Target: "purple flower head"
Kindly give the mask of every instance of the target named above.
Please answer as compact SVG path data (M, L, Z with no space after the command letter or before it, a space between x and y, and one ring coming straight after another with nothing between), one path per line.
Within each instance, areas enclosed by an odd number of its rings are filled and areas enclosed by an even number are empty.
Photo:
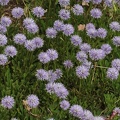
M35 24L34 20L31 18L27 18L23 20L23 26L27 27L27 26L31 24Z
M13 97L9 96L4 96L6 97L2 98L1 103L1 105L5 108L11 109L13 107L15 102Z
M84 12L84 10L82 6L78 4L75 4L72 9L72 10L75 16L76 15L79 16L77 15L82 15Z
M51 27L46 29L46 34L47 38L56 38L57 32L54 28Z
M7 55L1 54L0 55L0 65L5 65L8 61L7 57L5 56Z
M32 13L36 16L42 18L40 17L44 16L45 11L46 12L43 8L39 6L40 7L37 7L33 8Z
M89 56L91 59L97 61L95 60L100 60L105 58L105 56L106 56L104 51L101 49L91 49L89 52Z
M48 63L50 60L50 58L46 52L41 52L38 56L39 61L44 64Z
M10 0L0 0L0 5L4 6L8 4Z
M95 4L99 4L103 1L101 0L92 0L92 3Z
M94 117L92 113L88 110L84 110L84 115L82 119L83 120L94 120Z
M62 69L56 69L55 72L56 76L57 74L57 79L60 79L61 78L63 74L61 70Z
M101 10L97 8L93 8L90 12L90 13L93 18L101 18L102 14Z
M82 78L86 79L88 77L89 73L89 69L86 67L82 65L83 66L80 66L76 67L76 74L78 77L84 79Z
M97 30L93 28L91 28L87 30L87 35L91 38L96 38L97 36Z
M81 51L85 51L83 52L88 53L91 49L91 48L90 44L86 43L84 43L80 45L80 46Z
M85 60L82 62L82 66L86 66L84 67L88 68L88 71L91 67L92 69L92 63L87 60Z
M3 46L7 44L7 37L4 35L0 34L0 46Z
M66 100L62 100L60 103L60 107L64 110L66 110L70 107L70 103Z
M36 48L36 46L32 40L27 40L24 45L27 50L30 51L34 51Z
M12 9L12 15L13 17L18 19L24 14L24 10L23 9L19 7L16 7Z
M70 24L65 24L63 28L63 34L66 34L64 35L69 36L74 33L74 27Z
M78 118L82 118L84 114L83 109L80 105L72 105L70 108L69 113L73 115L73 116Z
M1 34L5 34L7 32L7 28L1 24L0 25L0 32Z
M58 58L58 52L56 50L52 49L48 49L46 52L50 58L50 60L54 60Z
M55 85L55 83L50 82L46 84L45 88L47 91L47 92L51 94L51 93L55 93L54 87Z
M17 51L15 47L11 45L8 46L7 45L4 51L6 55L6 56L13 57L17 55Z
M105 5L111 8L113 5L112 0L104 0Z
M26 100L28 105L32 108L36 108L39 104L39 99L36 95L30 94L32 95L27 96L27 100Z
M61 9L59 12L59 16L62 20L66 20L70 18L70 12L69 11L65 9Z
M86 30L88 31L90 29L95 29L95 27L93 23L90 23L86 24Z
M95 116L93 120L104 120L106 119L101 116Z
M103 28L99 28L97 31L97 36L103 39L107 36L107 31Z
M61 83L54 83L53 88L54 86L54 92L56 92L61 89L64 89L65 88L63 84Z
M117 108L114 108L113 112L118 113L119 116L120 114L120 108L119 107L115 107Z
M20 44L21 45L25 43L26 41L26 36L23 34L18 33L18 34L15 35L13 39L16 44Z
M120 59L114 59L112 62L112 68L116 68L119 72L120 70Z
M112 40L114 45L119 46L120 46L120 36L114 36Z
M82 42L82 38L77 35L72 35L70 39L72 44L75 46L79 46Z
M60 0L58 1L61 7L65 7L69 5L70 5L70 0Z
M38 80L48 80L48 72L47 71L43 69L39 69L38 71L37 69L37 72L35 76L36 76Z
M55 30L59 31L63 31L62 30L64 24L63 21L57 20L55 21L53 26Z
M73 64L71 60L65 60L63 63L64 67L69 69L73 67Z
M40 37L36 37L32 39L33 43L35 44L36 48L41 48L44 44L43 38L42 40Z
M79 51L76 55L77 60L81 62L86 60L88 58L87 54L83 51Z
M120 24L116 21L114 21L109 24L110 29L112 29L114 31L120 31Z
M119 75L119 71L115 68L108 68L107 73L107 78L108 78L112 80L116 79L115 80L117 79Z
M101 47L101 48L105 53L106 55L111 53L112 49L110 45L108 44L103 44Z
M12 22L10 18L6 16L5 16L3 17L2 17L0 22L3 26L8 27L10 26Z

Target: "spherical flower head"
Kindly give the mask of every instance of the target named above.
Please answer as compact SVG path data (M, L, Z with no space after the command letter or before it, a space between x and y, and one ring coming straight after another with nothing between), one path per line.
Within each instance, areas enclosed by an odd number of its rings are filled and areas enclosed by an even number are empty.
M114 31L120 31L120 24L116 21L114 21L109 24L110 29L112 29Z
M103 28L99 28L97 31L97 36L103 39L107 36L107 31Z
M5 35L1 34L0 35L0 46L3 46L7 44L7 37Z
M86 67L82 65L83 66L80 66L76 67L76 74L79 78L86 79L89 75L89 69Z
M27 26L31 24L35 24L34 20L31 18L25 18L23 21L23 26L27 27Z
M35 95L32 94L28 96L26 102L27 100L27 104L32 108L36 108L39 104L39 98Z
M64 25L63 21L57 20L54 22L53 28L58 31L62 31L63 25Z
M90 13L93 18L98 18L96 19L101 18L102 14L101 10L97 8L93 8L90 12Z
M104 120L106 119L101 116L95 116L93 120Z
M36 48L40 48L43 47L44 43L43 39L40 38L40 37L36 37L32 39L33 43L35 44Z
M80 46L81 51L85 51L83 52L88 53L91 49L91 48L90 44L86 43L84 43L80 45Z
M12 9L12 15L13 17L18 19L24 14L24 10L23 9L19 7L16 7Z
M13 97L9 96L5 96L3 99L2 97L1 104L4 108L10 109L13 108L15 102Z
M18 34L15 35L13 39L16 44L23 45L26 41L26 36L23 34L18 33Z
M114 108L113 112L118 113L116 114L120 115L120 108L119 107L115 107L117 108Z
M86 60L85 59L82 63L82 66L84 66L89 70L91 67L92 69L92 63L90 61Z
M57 32L54 28L51 27L46 29L46 34L47 38L56 38Z
M58 91L58 92L62 89L66 89L62 83L54 83L53 85L54 89L54 93Z
M10 18L6 16L5 16L3 17L2 17L0 22L3 26L8 27L10 26L12 22Z
M120 70L120 59L114 59L112 62L112 68L116 68L119 72Z
M54 87L55 83L50 82L46 84L45 89L46 89L48 93L52 94L55 93Z
M63 74L61 70L62 69L56 69L55 72L56 76L57 74L57 79L60 79L61 78Z
M12 57L13 57L17 55L17 51L15 47L11 45L8 46L7 45L4 51L4 53L7 55L5 56Z
M70 5L70 0L60 0L58 1L61 7L65 7L69 5Z
M69 69L73 67L73 64L71 60L65 60L63 63L64 67Z
M88 31L90 29L95 29L95 27L93 23L90 23L86 24L86 30Z
M76 15L79 16L77 15L82 15L84 12L84 10L82 6L78 4L75 4L72 9L72 10L75 16Z
M27 31L34 34L38 32L39 30L39 28L37 24L33 23L34 24L30 24L26 26Z
M33 8L32 13L36 16L40 18L45 15L43 14L46 12L43 8L39 6L40 7L37 7Z
M65 24L63 28L63 34L66 34L64 35L69 36L74 33L74 27L70 24Z
M52 49L48 49L46 52L50 58L50 60L54 60L58 58L58 52L56 50Z
M97 30L93 28L91 28L87 30L87 35L91 38L96 38L97 36Z
M103 1L101 0L92 0L92 3L95 4L99 4Z
M113 5L112 0L104 0L105 5L111 8Z
M86 60L88 58L87 54L83 51L79 51L76 55L77 60L81 62Z
M119 71L115 68L108 68L107 73L107 78L111 79L112 80L116 80L117 79L119 75Z
M0 25L0 32L1 34L5 34L7 32L7 28L1 24Z
M88 110L84 110L84 115L82 119L85 120L94 120L94 117L92 113Z
M48 72L47 71L43 69L39 69L38 71L37 69L36 75L34 76L36 76L38 80L43 80L41 81L45 80L48 80Z
M70 17L70 11L65 9L61 9L59 12L59 17L63 20L68 20Z
M6 55L2 54L0 54L0 65L4 65L3 66L8 62L8 59Z
M0 0L0 5L4 6L8 4L10 0Z
M106 55L111 53L112 49L110 45L108 44L103 44L101 47L101 48L105 53Z
M114 45L119 46L120 46L120 36L114 36L112 40Z
M70 39L72 44L75 46L79 46L82 42L82 38L77 35L72 35Z
M89 52L89 56L91 59L97 61L95 60L100 60L105 58L105 56L106 56L104 51L101 49L91 49Z
M70 103L66 100L62 100L60 103L60 107L64 110L66 110L70 107Z
M49 62L50 60L50 59L49 55L45 52L41 52L38 56L38 59L41 63L45 64Z
M73 115L75 117L82 118L84 114L83 109L80 105L72 105L69 110L69 113Z
M25 48L29 51L34 51L36 48L36 46L32 40L26 40L25 45L24 43Z

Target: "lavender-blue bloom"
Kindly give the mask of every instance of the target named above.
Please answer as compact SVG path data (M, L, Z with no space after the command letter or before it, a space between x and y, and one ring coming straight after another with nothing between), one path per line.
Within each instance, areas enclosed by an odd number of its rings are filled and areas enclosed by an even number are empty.
M88 31L90 29L95 29L95 27L93 23L90 23L86 24L86 30Z
M7 55L5 56L13 57L17 55L17 51L15 47L11 45L8 46L7 45L4 51L4 53Z
M8 61L8 57L7 59L6 55L2 54L0 54L0 65L5 65Z
M89 69L86 67L82 65L83 66L80 66L76 67L76 74L79 78L83 78L86 79L88 77L89 73Z
M6 97L2 98L1 103L1 105L5 108L9 109L13 108L13 107L15 103L14 98L10 96L4 96Z
M92 3L95 4L99 4L103 1L101 0L92 0Z
M16 7L12 9L12 16L15 18L19 19L24 13L24 12L23 8L17 7Z
M52 94L55 93L54 87L55 85L55 83L50 82L46 84L45 89L46 89L48 93Z
M64 67L69 69L73 67L73 64L71 60L65 60L63 63L63 65L66 66Z
M93 120L104 120L106 119L101 116L95 116Z
M43 47L44 43L43 39L40 38L40 37L36 37L32 39L33 43L35 44L36 48L40 48Z
M7 37L4 35L0 34L0 46L3 46L7 44Z
M77 60L81 62L87 59L88 58L87 54L83 51L78 51L80 52L77 52L76 56Z
M61 78L63 74L61 70L62 69L56 69L55 72L56 76L57 74L57 79L60 79Z
M46 34L47 38L56 38L57 32L54 28L51 27L46 29Z
M84 10L82 6L78 4L75 4L72 9L72 10L75 16L76 15L79 16L77 15L82 15L84 12Z
M91 49L91 48L90 44L86 43L84 43L80 45L80 46L81 51L85 51L83 52L88 53Z
M38 56L39 61L43 63L44 64L48 63L50 60L50 58L46 52L41 52Z
M25 18L23 21L23 26L26 27L31 24L35 24L34 20L31 18Z
M74 33L74 27L70 24L65 24L63 28L63 34L66 34L64 35L69 36Z
M82 119L83 120L94 120L94 117L92 113L88 110L84 110L84 115Z
M98 18L96 19L101 18L102 14L101 10L97 8L93 8L90 12L90 13L93 18Z
M88 71L91 67L92 69L92 63L90 61L86 60L85 59L82 63L82 66L86 66L84 67L88 68Z
M8 27L10 26L12 22L10 18L6 16L4 16L2 17L0 22L3 26Z
M119 46L120 46L120 36L114 36L112 40L114 45Z
M59 12L59 16L62 20L66 20L70 18L70 11L65 9L61 9Z
M109 26L113 31L120 31L120 24L116 21L114 21L110 23Z
M64 25L63 21L57 20L54 22L53 28L58 31L62 31L63 25Z
M35 76L36 76L38 80L48 80L48 72L47 71L43 69L39 69L38 71L37 69L37 72Z
M77 35L72 35L70 39L72 44L75 46L79 46L82 42L82 38Z
M52 49L48 49L46 52L50 58L50 60L54 60L58 58L58 52L56 50Z
M0 32L1 34L5 34L7 32L7 28L1 24L0 25Z
M111 53L112 49L110 45L108 44L103 44L101 47L101 48L105 53L106 55Z
M87 30L87 35L91 38L96 38L97 36L97 30L93 28L91 28Z
M66 110L70 107L70 103L66 100L62 100L60 103L60 107L64 110Z
M112 68L116 68L119 72L120 70L120 59L114 59L112 62Z
M30 51L34 51L36 48L36 44L35 46L34 41L30 40L27 40L24 45L27 50Z
M28 105L32 108L36 108L39 104L39 99L36 95L30 94L32 95L27 96L27 100L26 100Z
M0 0L0 5L4 6L8 4L10 0Z
M99 28L97 31L97 36L103 39L107 36L107 31L103 28Z
M111 8L113 6L112 1L113 0L104 0L105 5Z
M43 16L44 16L45 11L46 12L43 8L39 6L39 7L32 8L34 9L32 11L34 15L41 18Z
M70 0L60 0L58 1L61 7L65 7L69 5L70 5Z
M107 73L107 78L108 78L112 80L113 80L117 79L119 75L119 71L115 68L108 68Z

